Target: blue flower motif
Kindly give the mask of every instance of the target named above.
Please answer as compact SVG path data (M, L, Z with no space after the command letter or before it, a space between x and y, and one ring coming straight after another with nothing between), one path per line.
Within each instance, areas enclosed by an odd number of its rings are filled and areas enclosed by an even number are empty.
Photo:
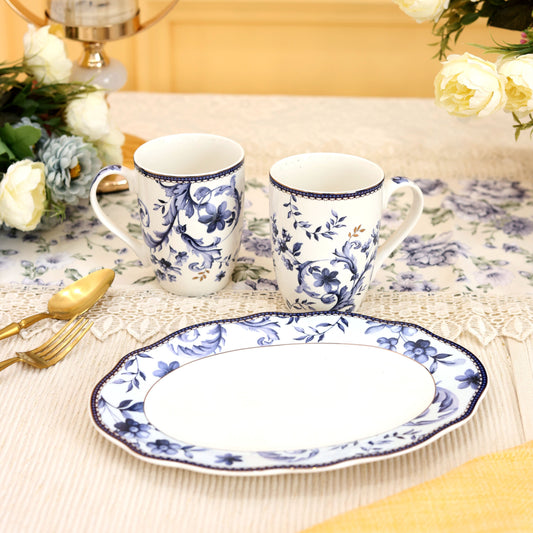
M447 188L447 184L443 181L439 179L416 179L415 182L420 188L424 195L431 196L435 196L443 193Z
M437 354L437 350L431 346L429 341L424 339L420 339L414 342L412 341L407 341L404 346L405 350L404 354L420 363L425 363L431 357Z
M382 347L389 350L396 350L397 346L398 340L397 338L389 338L381 337L377 339L378 344Z
M327 268L320 270L318 267L312 270L312 275L316 280L313 285L316 287L324 287L324 290L329 293L337 290L340 284L339 280L337 279L338 271L331 271Z
M234 455L230 453L226 453L225 455L221 456L217 456L216 463L222 463L228 466L232 466L235 462L242 462L242 456Z
M128 417L125 421L116 423L115 427L118 433L122 436L126 438L136 438L140 439L147 438L149 435L150 425L140 423Z
M398 273L397 280L391 283L390 288L393 290L401 292L412 292L416 291L427 292L438 290L438 286L428 281L423 279L421 275L413 272Z
M162 361L159 361L158 364L159 369L154 371L152 375L159 377L163 377L174 370L178 368L179 368L180 365L178 361L172 361L169 365Z
M510 236L522 237L533 233L533 220L528 218L520 217L512 217L509 219L503 219L496 222L495 226L499 229L503 230L504 233Z
M486 199L493 203L505 203L511 201L520 201L524 199L528 196L528 191L521 186L519 181L513 181L506 179L476 179L471 181L467 184L466 191L471 196L475 196Z
M249 238L243 238L243 242L244 248L248 251L252 252L256 255L260 257L270 257L272 252L271 249L271 242L269 238L264 238L253 237Z
M408 181L407 178L399 176L398 176L390 178L392 181L398 184L407 182Z
M520 247L516 245L512 244L504 243L503 246L503 250L506 252L515 253L519 253L522 251Z
M445 266L453 265L457 260L459 256L468 257L468 251L465 245L457 241L449 241L451 233L446 233L430 240L423 240L419 235L413 235L406 238L402 246L402 250L408 266L422 267Z
M455 377L457 381L461 382L457 388L463 389L471 387L476 390L481 386L482 380L481 374L479 372L475 372L471 369L467 369L464 375Z
M444 199L443 203L443 207L449 209L455 213L460 217L467 220L487 222L493 220L497 217L505 215L505 211L500 207L496 206L493 202L482 199L477 199L470 196L451 194Z
M147 445L153 453L169 455L175 455L179 452L181 447L175 443L171 443L166 439L159 439L154 442L148 442Z
M414 328L409 326L405 326L398 324L389 324L375 323L370 320L366 322L371 325L365 330L365 334L377 332L386 329L401 336L411 336L415 334L417 330Z
M212 204L206 204L204 207L208 214L198 217L199 222L208 225L207 232L211 233L218 229L220 231L224 229L226 224L230 225L235 214L227 208L227 202L223 201L218 207Z

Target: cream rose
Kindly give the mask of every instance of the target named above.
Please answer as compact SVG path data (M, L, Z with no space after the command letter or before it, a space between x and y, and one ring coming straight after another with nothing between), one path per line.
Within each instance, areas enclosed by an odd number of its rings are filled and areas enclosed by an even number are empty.
M418 22L433 21L437 21L449 4L449 0L393 0L400 8L405 13L416 20Z
M65 121L73 134L82 137L86 140L92 142L97 141L109 133L111 129L109 113L109 108L105 98L105 93L102 89L93 92L87 93L83 96L74 99L67 105L65 113Z
M501 61L498 65L498 71L505 77L506 81L505 87L507 99L505 107L505 111L516 113L519 117L527 115L533 111L533 54L527 54L508 60Z
M122 145L124 144L125 138L124 134L117 128L112 127L109 133L97 141L95 145L98 155L103 165L118 164L122 164L123 157L122 152Z
M45 180L45 168L43 163L26 160L21 160L9 166L0 183L0 220L8 226L24 231L34 230L44 213L46 203Z
M468 53L461 55L452 55L444 62L441 70L437 75L434 82L436 104L444 109L450 114L458 116L486 116L503 108L506 102L505 85L505 79L497 70L494 64Z
M28 31L23 37L24 53L24 62L38 81L44 84L59 83L63 83L68 81L70 77L72 68L72 62L66 55L64 43L61 39L50 33L50 26L45 26L36 30L34 26L30 25Z

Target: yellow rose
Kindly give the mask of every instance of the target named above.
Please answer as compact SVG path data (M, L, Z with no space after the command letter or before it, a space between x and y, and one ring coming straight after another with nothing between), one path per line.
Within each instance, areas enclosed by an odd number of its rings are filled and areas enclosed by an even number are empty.
M10 165L0 183L0 221L11 227L24 231L33 230L40 221L45 209L46 203L45 180L45 168L43 163L29 160L22 160Z
M518 56L513 59L500 62L498 66L499 72L506 78L506 89L507 101L505 107L505 111L516 113L519 117L527 115L533 111L533 54L526 55Z
M444 109L450 114L458 116L486 116L503 108L506 102L505 79L497 70L495 64L468 53L461 55L452 55L444 62L441 70L437 75L434 83L436 104Z
M72 68L72 63L66 55L64 43L61 39L50 33L50 26L45 26L36 30L34 26L30 25L28 32L23 36L24 54L24 61L38 81L44 84L63 83L69 80Z
M445 9L447 9L449 4L449 0L393 0L400 8L405 13L413 18L418 22L433 21L437 21L440 17Z

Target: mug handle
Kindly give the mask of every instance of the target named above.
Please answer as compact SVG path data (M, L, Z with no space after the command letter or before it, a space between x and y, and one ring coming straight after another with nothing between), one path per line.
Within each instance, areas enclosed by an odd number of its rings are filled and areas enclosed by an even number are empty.
M137 185L137 175L135 171L127 167L120 165L110 165L103 168L98 172L93 181L90 192L90 203L98 219L113 233L123 241L132 249L145 266L150 265L150 258L146 247L142 241L134 237L126 230L117 225L103 210L98 202L97 189L100 182L109 175L116 174L120 174L127 180L131 190L136 193Z
M401 189L407 188L411 190L412 196L412 202L408 212L402 223L393 233L378 249L374 263L373 278L381 267L384 261L404 240L416 224L422 214L423 206L423 194L419 187L413 182L407 178L398 176L385 180L383 192L383 201L382 210L385 210L392 194L396 193Z

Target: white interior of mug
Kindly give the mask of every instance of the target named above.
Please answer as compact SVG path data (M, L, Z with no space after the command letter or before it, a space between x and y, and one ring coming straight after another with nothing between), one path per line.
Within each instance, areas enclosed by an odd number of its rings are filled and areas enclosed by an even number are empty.
M372 187L379 184L383 180L384 172L378 165L366 159L348 154L336 153L307 153L288 157L277 162L271 167L270 174L275 181L287 187L302 191L316 193L348 193Z
M210 134L198 133L186 133L160 137L146 142L135 151L134 158L135 163L144 170L154 174L170 176L199 176L212 174L225 171L240 163L244 157L244 150L238 143L225 137Z

